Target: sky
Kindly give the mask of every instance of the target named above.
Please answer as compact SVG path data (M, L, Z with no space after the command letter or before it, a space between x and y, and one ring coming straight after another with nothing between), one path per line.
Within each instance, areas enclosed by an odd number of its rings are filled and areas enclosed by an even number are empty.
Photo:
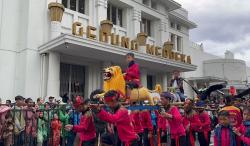
M235 58L245 60L248 66L250 66L250 0L175 0L179 3L189 12L189 19L194 22L198 25L198 27L190 31L190 40L200 44L203 43L204 49L207 52L214 54L218 56L224 57L224 52L227 50L231 51L235 54Z

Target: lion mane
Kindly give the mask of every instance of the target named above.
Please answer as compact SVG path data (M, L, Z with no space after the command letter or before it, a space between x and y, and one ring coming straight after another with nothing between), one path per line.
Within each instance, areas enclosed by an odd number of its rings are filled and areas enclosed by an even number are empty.
M103 88L104 91L107 92L110 90L114 90L119 91L124 95L126 95L125 92L125 85L126 85L122 72L121 68L118 66L112 66L107 68L106 69L105 67L104 72L110 72L112 75L110 80L104 81Z

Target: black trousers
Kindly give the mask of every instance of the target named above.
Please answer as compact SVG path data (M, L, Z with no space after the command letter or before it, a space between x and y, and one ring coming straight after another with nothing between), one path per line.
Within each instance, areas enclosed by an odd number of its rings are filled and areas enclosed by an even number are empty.
M139 138L138 141L138 146L142 146L143 144L143 133L138 133Z
M189 132L186 132L186 145L188 146L192 146L190 139L190 135L191 136ZM196 135L195 134L197 133L193 132L192 131L192 135L194 139L195 142L196 139Z
M82 146L95 146L95 137L94 139L87 141L82 142Z
M208 134L208 142L205 137L204 132L198 132L198 139L200 146L209 146L210 142L211 131L209 131Z
M179 139L179 146L186 146L186 136L180 136ZM176 140L175 139L171 139L171 146L176 146Z
M132 141L129 145L130 146L141 146L139 145L137 140ZM122 143L121 146L125 146L125 143ZM118 144L118 146L119 146L119 145Z
M150 141L148 137L149 131L147 128L145 130L144 128L143 139L143 145L146 146L150 146Z

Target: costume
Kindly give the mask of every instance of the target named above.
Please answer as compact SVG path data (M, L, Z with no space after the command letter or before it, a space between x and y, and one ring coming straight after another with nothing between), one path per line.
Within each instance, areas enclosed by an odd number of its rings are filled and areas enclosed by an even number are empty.
M102 120L115 125L117 130L118 136L122 143L126 146L133 145L137 145L137 141L138 137L134 130L132 123L132 121L130 117L129 118L128 110L125 108L121 106L120 106L115 110L114 114L113 114L107 112L103 109L96 115Z
M198 138L200 145L209 146L210 142L211 128L211 121L209 116L207 112L203 111L202 113L198 113L200 114L198 115L201 122L201 126L202 126L201 130L198 131Z
M242 135L241 134L240 139L243 143L243 146L250 146L250 121L247 121L243 122L243 124L239 127L239 131Z
M214 146L236 146L236 136L232 130L232 127L230 126L225 127L219 124L215 129L214 140Z
M51 121L52 135L53 137L50 141L50 145L52 146L56 146L60 145L60 139L62 124L58 119L54 119Z
M138 145L142 145L142 137L144 130L142 126L142 121L141 112L138 110L133 110L135 111L131 111L130 115L134 129L135 132L139 135L140 139L138 142Z
M186 113L183 118L183 123L184 127L187 127L189 124L189 131L186 131L187 145L190 146L195 146L195 133L201 130L202 126L201 122L199 118L199 116L196 112L192 110L188 115Z
M129 64L127 69L126 70L126 75L124 77L125 81L132 86L134 86L131 88L138 88L140 84L140 76L139 65L134 62L135 61L131 61Z
M93 115L92 115L91 111L87 111L81 116L80 123L79 125L74 125L72 130L75 132L79 133L80 135L80 140L82 144L82 146L93 146L95 145L96 131L94 123Z
M173 116L172 117L171 119L168 119L168 121L170 128L171 144L171 146L179 146L186 145L186 135L184 127L182 122L182 118L180 113L177 107L175 106L171 106L173 107L169 107L171 108L165 112L169 114Z
M144 110L141 112L142 122L142 126L144 130L143 135L144 146L153 146L153 142L152 138L153 134L153 126L151 118L151 115L149 111L148 110ZM149 133L151 136L152 137L148 137Z

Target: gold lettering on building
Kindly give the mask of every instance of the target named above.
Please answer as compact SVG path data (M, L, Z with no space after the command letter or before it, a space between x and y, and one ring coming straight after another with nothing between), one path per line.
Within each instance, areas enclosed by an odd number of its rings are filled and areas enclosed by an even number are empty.
M121 39L121 47L128 48L129 50L129 40L131 40L127 37L123 36Z
M162 54L160 53L161 47L157 46L156 46L155 49L155 54L156 56L160 56Z
M131 50L135 50L138 51L138 44L136 40L132 40L131 43L131 48L130 46Z
M139 45L139 44L138 40L129 40L131 39L125 36L119 37L121 36L114 34L116 33L111 33L111 28L112 28L110 23L103 23L103 25L99 32L99 40L100 42L111 43L112 45L119 46L126 48L131 50L138 51ZM164 43L163 47L156 46L156 48L154 45L146 44L146 53L148 54L166 58L169 59L182 62L185 63L191 64L191 57L184 54L179 53L173 51L173 43L168 41ZM83 37L84 33L82 23L78 22L74 22L72 25L72 34L74 35ZM86 37L90 39L96 39L96 28L92 26L87 26L86 33ZM111 41L108 40L111 38Z
M100 30L99 35L99 41L108 43L109 38L107 32L102 32L104 31Z
M117 45L118 47L119 43L119 40L120 36L119 35L115 35L113 32L111 35L111 44L113 45Z
M96 28L92 26L87 26L87 38L94 39L96 39L96 35L91 32L94 32L96 31Z
M83 27L82 27L80 22L74 22L72 25L72 34L78 36L83 36ZM77 30L77 28L78 28L78 29Z
M155 46L153 45L147 44L146 47L146 53L151 54L149 55L154 55L155 51Z

